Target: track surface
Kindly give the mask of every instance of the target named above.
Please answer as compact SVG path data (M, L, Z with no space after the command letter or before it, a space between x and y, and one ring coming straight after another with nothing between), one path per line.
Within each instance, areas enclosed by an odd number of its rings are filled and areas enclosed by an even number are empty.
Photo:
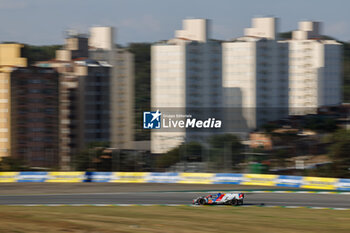
M20 195L10 196L0 195L0 205L17 204L190 204L192 199L201 195L207 195L204 193L180 193L176 192L154 193L142 193L126 193L104 194L100 193L94 194L64 194L58 195L54 194L42 195ZM289 193L263 193L261 194L250 193L246 194L245 205L267 205L290 206L304 206L350 208L350 195L334 194L311 194Z
M228 190L254 190L271 189L271 187L259 187L224 185L206 185L146 184L47 184L43 183L39 184L18 184L0 184L0 205L42 204L191 204L192 200L198 196L207 195L207 190L222 190L228 192ZM245 205L267 205L290 206L330 207L337 208L350 208L350 194L328 194L294 193L246 193Z

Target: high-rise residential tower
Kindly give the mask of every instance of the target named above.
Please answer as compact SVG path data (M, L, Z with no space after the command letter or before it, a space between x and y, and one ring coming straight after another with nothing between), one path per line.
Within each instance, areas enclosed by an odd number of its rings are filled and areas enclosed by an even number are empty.
M36 65L43 67L53 67L57 69L60 74L60 146L61 168L64 170L68 170L72 161L71 157L83 150L91 143L96 142L104 142L109 143L111 147L121 149L132 149L134 129L133 124L134 78L133 55L126 50L122 49L116 48L113 41L114 30L110 27L99 27L91 29L91 33L89 39L86 35L78 34L70 34L66 39L66 43L63 49L56 51L56 60L40 62Z
M59 95L58 74L55 70L50 68L29 67L27 68L15 68L11 73L11 157L19 158L26 162L28 166L35 167L58 167L59 163L58 155L59 143L59 109L58 105Z
M110 74L110 118L111 128L110 137L111 147L121 149L133 149L134 133L134 56L127 49L119 48L115 45L114 36L114 27L93 27L90 29L89 48L89 57L93 59L106 62L111 65Z
M323 39L321 33L321 22L303 21L299 23L299 29L292 32L292 38L287 41L289 46L289 58L290 62L289 71L289 100L290 114L299 114L316 113L317 107L324 106L332 106L341 104L342 98L342 93L341 89L342 83L342 45L335 40Z
M5 157L11 156L11 73L15 67L27 67L27 59L21 57L21 48L24 46L20 44L9 44L0 44L0 158Z
M210 21L206 19L187 19L183 21L183 29L175 32L175 38L154 44L151 49L151 105L153 109L164 108L174 108L179 113L185 114L187 108L196 108L200 111L221 106L222 102L222 76L221 72L222 68L221 57L222 55L220 42L216 41L210 39ZM206 134L202 133L190 133L185 129L174 132L161 132L156 130L152 130L151 135L151 147L152 153L163 153L179 145L184 142L195 140L205 140Z
M223 56L223 88L231 88L230 94L225 96L225 102L229 103L227 107L236 108L242 108L242 114L248 129L254 129L269 121L280 119L288 115L288 45L279 41L277 37L278 30L278 18L265 17L263 18L255 18L252 20L253 28L247 28L243 37L237 38L231 41L223 42L222 46Z

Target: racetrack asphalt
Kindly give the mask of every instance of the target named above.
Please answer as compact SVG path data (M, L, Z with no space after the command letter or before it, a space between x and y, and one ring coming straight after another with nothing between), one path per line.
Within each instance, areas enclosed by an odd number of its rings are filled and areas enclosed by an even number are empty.
M11 185L12 190L6 192L3 188L6 184L0 184L0 205L17 205L40 204L191 204L193 199L199 196L207 195L208 190L222 190L229 193L228 188L237 192L239 189L244 190L264 189L264 187L235 186L231 185L227 186L189 185L152 184L148 186L145 184L122 184L107 186L102 184L101 187L109 187L109 189L104 188L98 189L99 185L90 184L83 189L69 192L69 190L61 190L65 185L56 184L56 191L52 185L45 186L45 184L31 184L26 186L27 188L32 187L41 187L37 192L26 192L26 191L14 193L14 190L19 190L24 187L17 183L17 189ZM247 192L245 196L245 205L263 205L286 206L302 206L319 207L342 208L350 208L350 193L336 194L301 193L297 192L289 193L251 193ZM74 184L67 184L66 187L74 186ZM45 187L49 187L50 191L45 190Z

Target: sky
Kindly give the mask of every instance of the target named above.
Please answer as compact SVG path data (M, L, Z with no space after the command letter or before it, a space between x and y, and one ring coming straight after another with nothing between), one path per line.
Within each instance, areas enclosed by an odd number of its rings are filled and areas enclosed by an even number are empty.
M63 44L65 31L73 29L81 33L87 33L90 26L114 26L116 30L116 43L124 45L133 42L154 42L172 38L175 30L181 29L182 19L191 18L207 18L212 20L212 39L231 39L243 35L243 30L251 25L251 17L266 16L274 16L280 19L279 31L283 32L297 29L298 22L304 20L323 21L323 34L331 36L343 41L350 41L350 1L346 0L242 0L124 0L0 0L0 42L9 41L39 45Z

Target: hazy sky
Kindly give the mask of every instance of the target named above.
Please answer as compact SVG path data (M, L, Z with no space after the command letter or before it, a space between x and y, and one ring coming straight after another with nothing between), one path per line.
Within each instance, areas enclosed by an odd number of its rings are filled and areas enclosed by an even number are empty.
M212 19L212 37L216 39L228 39L241 36L244 28L250 26L250 19L255 16L275 16L280 18L280 31L289 31L297 28L298 20L314 20L324 22L323 33L346 41L350 41L350 1L346 0L248 0L241 1L227 0L123 0L0 0L0 41L14 41L33 44L63 44L64 30L71 29L76 29L80 32L87 32L90 26L113 26L117 28L116 43L125 44L132 42L152 42L173 37L174 30L181 29L181 19L192 17L207 18Z

